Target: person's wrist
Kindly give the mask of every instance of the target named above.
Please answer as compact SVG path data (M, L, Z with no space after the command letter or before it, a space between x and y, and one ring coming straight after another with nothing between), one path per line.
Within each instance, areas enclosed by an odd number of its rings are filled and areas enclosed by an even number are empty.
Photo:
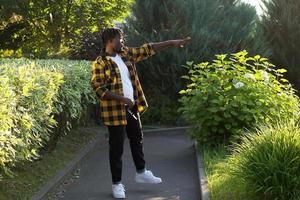
M175 40L171 40L169 41L170 45L170 46L175 47L176 41Z
M121 96L120 101L125 102L126 102L126 97Z

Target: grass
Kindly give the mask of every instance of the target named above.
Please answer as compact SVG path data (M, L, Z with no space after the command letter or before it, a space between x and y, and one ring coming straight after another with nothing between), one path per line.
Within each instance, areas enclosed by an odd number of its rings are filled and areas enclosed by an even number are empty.
M300 162L300 132L298 119L282 119L269 124L260 124L254 131L246 132L241 138L241 142L227 147L221 145L216 148L204 148L204 162L210 195L212 200L252 200L263 199L290 200L295 199L299 200L300 194L299 186L300 176L299 170Z
M234 179L229 173L227 159L230 154L228 150L225 146L220 145L219 147L213 149L211 148L204 148L204 160L205 170L208 182L208 186L211 200L252 200L257 199L253 195L248 193L247 191L239 181Z
M2 182L0 182L0 200L24 200L31 199L31 197L53 177L71 161L77 154L90 140L94 138L99 134L103 134L107 132L105 127L101 126L94 126L92 127L80 128L72 130L69 134L59 140L57 146L53 151L49 153L45 153L42 159L34 162L27 162L19 166L14 168L15 177L11 178L11 177L4 176Z
M232 174L242 180L247 185L248 191L251 190L263 199L280 200L299 200L300 198L300 149L300 131L299 122L294 119L280 119L282 120L265 125L258 126L255 131L251 131L244 135L241 143L234 145L234 153L230 158L230 162Z

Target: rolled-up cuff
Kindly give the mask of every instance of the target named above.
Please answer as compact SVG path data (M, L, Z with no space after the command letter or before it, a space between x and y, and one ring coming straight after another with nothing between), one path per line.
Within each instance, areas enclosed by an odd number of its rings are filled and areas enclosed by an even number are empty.
M153 43L146 43L143 45L146 49L146 51L149 56L151 56L155 54L156 54L156 52L153 47Z
M101 87L97 89L96 92L97 95L100 100L103 100L104 95L105 95L108 90L107 88L101 88Z

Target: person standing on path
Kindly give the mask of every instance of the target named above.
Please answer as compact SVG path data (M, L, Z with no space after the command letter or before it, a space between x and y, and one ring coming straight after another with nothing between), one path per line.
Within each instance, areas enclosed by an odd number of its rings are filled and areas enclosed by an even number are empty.
M183 48L186 43L192 38L188 37L184 39L170 40L154 43L145 43L139 47L129 47L124 45L124 39L123 31L116 27L104 29L102 35L103 47L100 54L92 64L92 72L91 85L97 97L101 104L100 109L100 116L109 133L109 158L112 183L112 194L114 198L125 198L125 186L121 183L122 171L122 161L123 147L126 131L129 142L132 155L136 170L135 179L136 183L162 183L161 178L154 176L150 170L146 169L143 150L143 135L140 115L144 113L148 107L138 76L135 64L152 56L158 51L171 47Z

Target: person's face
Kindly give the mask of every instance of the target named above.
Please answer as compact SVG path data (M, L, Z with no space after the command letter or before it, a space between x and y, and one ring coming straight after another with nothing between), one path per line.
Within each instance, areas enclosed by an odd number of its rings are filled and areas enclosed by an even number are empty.
M118 52L122 52L121 51L124 46L124 41L122 36L118 35L111 41L112 49L113 47L114 51L120 53Z

